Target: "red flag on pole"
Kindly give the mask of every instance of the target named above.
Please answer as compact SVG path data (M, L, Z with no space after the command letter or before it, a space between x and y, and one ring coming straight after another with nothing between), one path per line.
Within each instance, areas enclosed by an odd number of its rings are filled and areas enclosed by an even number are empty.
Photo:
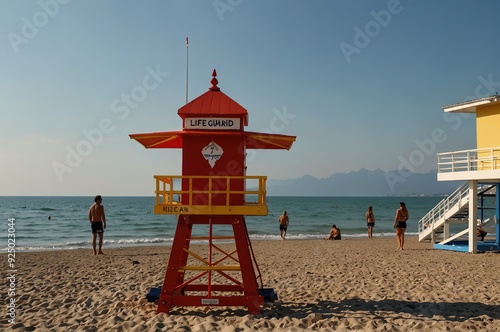
M186 37L186 47L188 47L188 37Z

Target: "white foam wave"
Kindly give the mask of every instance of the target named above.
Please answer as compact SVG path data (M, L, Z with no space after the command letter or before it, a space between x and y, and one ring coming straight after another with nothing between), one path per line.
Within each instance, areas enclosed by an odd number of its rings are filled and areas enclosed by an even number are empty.
M15 250L19 252L26 251L66 250L82 249L91 248L91 241L75 241L62 244L39 245L18 247ZM147 245L160 244L171 245L173 241L173 238L140 238L138 239L112 239L104 240L104 244L113 247L123 246L125 247L130 246ZM322 239L327 235L311 234L288 234L286 239L295 240ZM250 240L281 240L280 235L250 235ZM364 238L368 235L365 233L360 233L356 234L342 234L342 238ZM374 234L374 237L391 237L396 235L391 232L386 233L378 233ZM416 236L419 234L415 232L407 232L406 235L411 236ZM207 241L193 241L190 242L194 244L205 243ZM8 248L1 248L0 252L6 252ZM232 241L224 241L228 243Z

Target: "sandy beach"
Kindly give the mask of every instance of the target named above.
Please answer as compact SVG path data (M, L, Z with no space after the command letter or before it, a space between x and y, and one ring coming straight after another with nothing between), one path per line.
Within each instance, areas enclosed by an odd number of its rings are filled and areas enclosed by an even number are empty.
M396 238L348 239L337 241L311 240L262 241L251 242L263 276L264 287L274 288L279 297L278 301L264 306L261 315L250 316L244 307L173 307L171 314L156 314L156 305L145 300L145 296L151 287L161 287L171 247L141 247L110 249L104 248L105 255L93 256L91 250L48 251L16 254L16 323L8 322L8 283L3 283L2 300L4 313L0 322L0 330L25 331L247 331L253 330L266 331L452 331L464 330L500 331L500 295L497 284L500 280L500 257L499 253L471 254L433 250L430 243L419 243L415 237L407 237L405 251L397 251ZM7 266L7 254L1 254L2 260Z

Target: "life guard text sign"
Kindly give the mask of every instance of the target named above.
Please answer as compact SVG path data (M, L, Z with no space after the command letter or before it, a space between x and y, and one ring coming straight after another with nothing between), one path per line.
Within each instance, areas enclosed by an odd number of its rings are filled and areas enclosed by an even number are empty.
M185 118L184 129L196 129L217 130L240 130L240 118Z

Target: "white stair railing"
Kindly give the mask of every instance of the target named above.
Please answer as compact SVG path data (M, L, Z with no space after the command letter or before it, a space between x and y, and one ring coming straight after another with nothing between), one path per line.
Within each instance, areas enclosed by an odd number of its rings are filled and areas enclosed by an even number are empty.
M467 182L450 195L441 201L419 221L418 225L419 241L426 239L433 230L438 227L444 224L446 217L447 213L452 208L458 205L459 209L460 208L464 198L468 200L469 188L469 182Z

